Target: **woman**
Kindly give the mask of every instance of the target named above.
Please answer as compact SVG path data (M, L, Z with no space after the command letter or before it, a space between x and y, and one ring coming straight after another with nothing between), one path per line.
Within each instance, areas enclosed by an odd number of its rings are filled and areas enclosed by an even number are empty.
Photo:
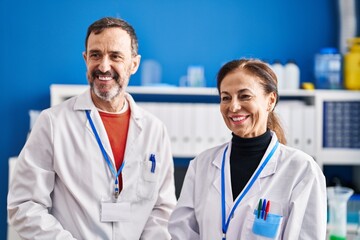
M312 157L299 150L286 146L285 138L279 122L273 111L278 101L277 80L276 76L267 64L259 60L253 59L242 59L229 62L220 69L217 78L217 86L220 96L220 111L227 126L232 132L232 138L231 142L206 150L190 162L177 206L170 219L169 228L173 240L198 239L208 240L225 239L229 240L276 239L292 240L297 239L325 239L326 231L326 185L323 173Z

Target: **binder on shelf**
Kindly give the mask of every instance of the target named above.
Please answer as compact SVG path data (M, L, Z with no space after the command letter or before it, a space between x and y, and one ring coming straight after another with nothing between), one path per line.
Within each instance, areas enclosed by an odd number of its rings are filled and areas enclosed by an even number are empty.
M194 154L195 147L194 146L194 133L193 129L195 120L194 119L193 113L194 109L194 105L192 104L182 104L182 105L179 109L179 121L180 123L179 128L180 138L182 153L185 156L190 156Z
M231 132L226 125L221 114L219 105L217 104L212 104L212 111L216 128L216 138L215 145L220 145L227 142L231 140L232 134L231 136Z
M303 130L304 132L303 125L303 111L305 104L301 101L293 101L289 104L291 104L291 124L290 122L291 134L289 144L289 146L291 146L295 148L303 150L304 145L303 144Z
M291 106L289 102L283 101L281 102L279 102L275 108L275 112L277 115L280 121L282 127L284 131L285 137L287 141L287 145L289 145L289 143L291 140Z
M220 136L218 123L217 119L219 114L220 114L215 104L208 104L207 108L208 108L206 119L207 120L203 122L205 122L207 131L206 132L206 141L207 145L206 147L207 149L215 146L218 145L218 141L217 141L219 134Z
M315 106L306 105L303 108L303 151L314 157L316 155L315 152L315 147L316 149L315 142L315 126L316 118L315 113L316 115Z
M209 116L207 116L208 112L208 104L199 103L201 104L198 104L194 105L194 108L193 115L196 120L195 119L193 123L194 127L193 135L194 133L194 156L197 155L203 151L207 148L207 135L208 127L209 127L206 122L207 121Z
M173 103L175 104L171 104L167 105L167 109L168 119L166 120L169 124L169 128L168 129L170 134L170 138L172 146L173 155L175 156L182 157L184 156L182 147L182 137L183 139L182 131L182 127L183 127L181 119L181 110L182 104L178 103Z

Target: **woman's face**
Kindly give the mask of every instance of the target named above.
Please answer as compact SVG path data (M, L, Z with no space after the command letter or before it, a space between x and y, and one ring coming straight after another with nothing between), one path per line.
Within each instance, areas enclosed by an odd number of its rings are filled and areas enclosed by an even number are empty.
M242 69L238 69L225 76L220 86L220 110L227 127L236 135L245 138L255 137L263 134L267 129L267 121L269 112L274 108L276 100L276 95L273 93L266 95L263 88L260 84L260 79L256 76L250 74L246 71Z

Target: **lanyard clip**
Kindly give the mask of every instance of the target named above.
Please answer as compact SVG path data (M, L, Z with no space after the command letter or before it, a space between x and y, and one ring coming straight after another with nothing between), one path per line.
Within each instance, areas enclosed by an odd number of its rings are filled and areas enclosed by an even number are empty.
M223 233L222 238L222 240L226 240L226 233Z
M114 193L115 199L117 199L119 195L120 191L119 193L119 186L118 181L116 181L115 186Z

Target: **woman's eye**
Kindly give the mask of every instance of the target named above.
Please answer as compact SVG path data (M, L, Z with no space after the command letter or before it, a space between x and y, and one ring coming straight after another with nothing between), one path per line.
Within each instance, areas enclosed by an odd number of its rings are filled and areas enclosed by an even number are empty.
M240 95L239 99L240 97L240 100L246 101L251 99L253 97L250 95L243 94L245 95Z
M230 98L227 96L223 96L222 98L221 96L221 101L228 101Z

